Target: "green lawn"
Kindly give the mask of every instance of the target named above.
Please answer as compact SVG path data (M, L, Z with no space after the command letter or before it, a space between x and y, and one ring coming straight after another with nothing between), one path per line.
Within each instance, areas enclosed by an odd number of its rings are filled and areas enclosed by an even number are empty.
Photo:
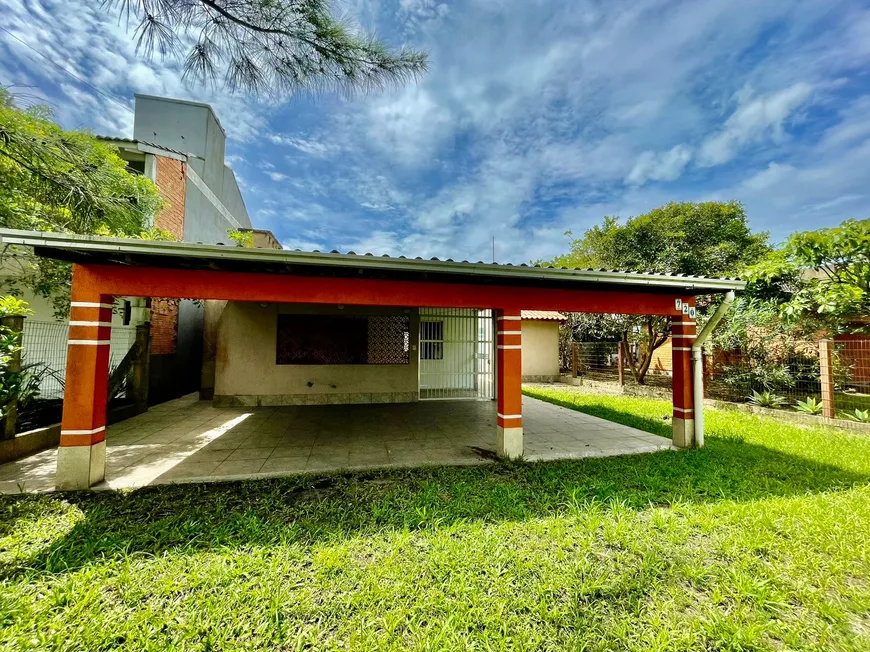
M870 650L870 438L822 428L810 429L737 412L708 411L708 447L703 450L570 462L414 470L205 486L162 487L129 493L88 493L0 499L0 649L233 650L237 649L432 650ZM588 412L668 436L668 404L663 401L529 390Z

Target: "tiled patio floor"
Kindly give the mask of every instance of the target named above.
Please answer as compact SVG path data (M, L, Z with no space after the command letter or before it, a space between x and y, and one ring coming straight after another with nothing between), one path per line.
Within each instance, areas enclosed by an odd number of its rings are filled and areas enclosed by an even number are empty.
M266 408L217 408L192 396L157 405L146 413L107 428L107 480L97 488L127 488L166 483L269 477L330 470L413 466L429 464L477 464L489 462L496 438L494 402L458 401L425 402L409 404L302 406ZM526 460L547 460L650 452L669 448L671 440L526 397L523 401ZM7 493L53 490L56 455L55 448L0 467L0 491Z

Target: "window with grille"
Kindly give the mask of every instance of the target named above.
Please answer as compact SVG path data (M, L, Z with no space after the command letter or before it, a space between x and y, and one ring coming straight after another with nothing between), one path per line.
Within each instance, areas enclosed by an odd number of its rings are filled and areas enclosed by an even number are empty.
M420 324L420 351L422 360L442 360L444 353L444 321L422 321Z
M339 315L286 315L278 315L276 363L280 365L385 365L410 363L410 318L405 315Z

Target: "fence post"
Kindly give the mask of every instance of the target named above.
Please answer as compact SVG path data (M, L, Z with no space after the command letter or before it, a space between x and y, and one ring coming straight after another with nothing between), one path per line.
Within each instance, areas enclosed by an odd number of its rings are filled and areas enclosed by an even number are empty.
M834 419L836 415L834 386L833 359L833 340L824 339L819 341L820 375L821 393L823 408L823 416Z
M617 353L618 371L618 380L620 387L624 386L624 363L625 359L624 352L624 343L621 339L618 343Z
M138 348L138 355L132 366L131 385L130 390L138 413L147 412L150 369L150 323L146 322L136 326L136 335L135 344Z
M578 346L576 342L572 342L572 377L577 379L578 375Z
M16 338L17 342L17 349L11 356L5 371L11 374L15 374L20 373L22 369L21 360L21 345L23 336L24 316L8 316L0 318L0 326L17 334ZM17 398L12 398L6 406L6 413L3 419L3 428L2 439L13 439L16 433L18 413L18 402Z

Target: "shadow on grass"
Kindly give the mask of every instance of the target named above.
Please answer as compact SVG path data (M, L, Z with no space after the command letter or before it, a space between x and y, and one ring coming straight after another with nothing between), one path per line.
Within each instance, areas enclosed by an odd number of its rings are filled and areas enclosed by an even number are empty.
M58 511L60 502L79 509L82 516L71 529L30 556L0 566L0 578L14 578L22 574L70 571L104 559L120 558L136 553L156 555L166 552L262 547L291 544L310 545L378 532L444 527L470 520L515 521L569 512L591 501L642 510L652 505L700 504L718 501L745 501L843 489L870 482L870 474L858 473L731 438L710 438L706 449L607 458L537 463L505 463L473 467L442 467L290 477L285 479L152 487L130 492L90 492L0 498L0 511L6 518L5 531L14 530L15 522ZM588 409L588 413L662 434L669 434L670 425L611 408Z

